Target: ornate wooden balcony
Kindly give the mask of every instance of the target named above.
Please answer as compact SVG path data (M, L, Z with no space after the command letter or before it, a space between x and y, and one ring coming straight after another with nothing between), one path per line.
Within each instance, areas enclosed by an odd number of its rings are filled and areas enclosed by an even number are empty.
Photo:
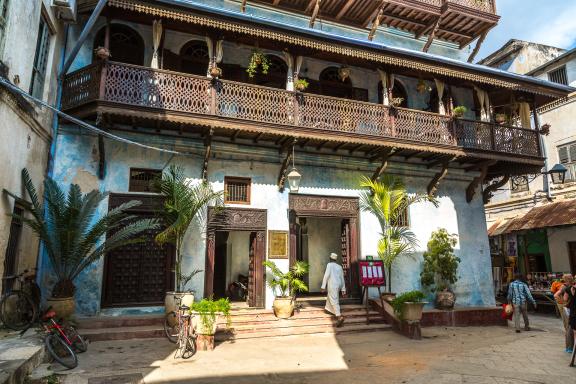
M64 110L84 116L80 111L96 104L92 112L107 108L109 113L170 120L170 114L177 122L203 126L214 126L239 130L244 129L255 134L271 134L279 136L338 141L348 144L361 143L401 148L418 151L453 154L476 158L499 159L514 163L539 164L541 155L536 131L491 123L461 119L455 120L448 116L402 108L391 108L384 105L289 91L224 80L214 81L204 77L111 62L104 64L94 64L70 74L65 78L62 105Z

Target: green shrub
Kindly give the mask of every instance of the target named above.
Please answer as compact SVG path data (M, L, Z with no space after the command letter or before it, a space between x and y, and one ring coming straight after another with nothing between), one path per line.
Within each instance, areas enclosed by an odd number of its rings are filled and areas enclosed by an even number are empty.
M447 289L458 280L457 271L460 260L454 253L454 247L457 243L457 236L449 234L446 229L440 229L437 231L433 232L430 240L427 245L427 251L423 254L424 258L424 265L421 274L421 282L422 286L427 287L433 292L440 291Z
M212 329L217 319L217 316L221 314L225 316L227 320L227 326L230 327L230 310L231 308L229 300L227 298L223 298L215 301L211 299L203 299L199 302L193 303L191 307L191 312L197 312L203 327L206 329Z

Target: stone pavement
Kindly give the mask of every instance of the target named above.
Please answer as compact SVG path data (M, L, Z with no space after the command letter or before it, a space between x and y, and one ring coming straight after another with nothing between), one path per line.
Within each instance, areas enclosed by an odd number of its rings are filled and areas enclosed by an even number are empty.
M487 383L493 384L576 383L576 368L568 368L569 354L564 352L561 321L548 316L532 316L534 331L516 334L513 329L504 327L424 328L422 341L409 340L392 332L378 332L335 336L331 335L298 336L229 342L219 345L214 352L200 352L189 360L173 359L173 345L162 339L98 342L91 344L87 353L80 355L80 366L63 375L63 383L101 384L108 383L201 383L276 384L280 383L301 384L368 383L405 383L422 384Z
M25 377L42 361L44 354L44 350L42 340L33 330L29 330L21 337L19 332L9 331L2 329L0 332L0 384L22 383Z

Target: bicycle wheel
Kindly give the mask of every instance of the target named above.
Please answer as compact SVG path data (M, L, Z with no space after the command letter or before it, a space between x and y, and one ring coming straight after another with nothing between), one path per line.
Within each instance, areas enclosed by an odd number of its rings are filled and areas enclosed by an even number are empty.
M45 344L49 353L54 359L65 367L70 369L75 368L78 364L77 356L72 349L59 335L55 334L48 334L45 339Z
M77 331L73 326L68 326L64 328L64 332L71 343L72 347L75 352L82 353L88 350L88 344L84 339Z
M185 341L184 348L181 355L183 359L188 359L193 356L196 352L197 349L196 342L195 338L192 336L188 336Z
M18 331L27 329L35 322L37 314L37 309L32 300L28 295L21 291L14 291L9 295L4 297L0 302L0 320L9 328Z
M176 317L176 313L173 311L166 315L164 322L164 328L166 336L171 343L177 343L179 334L179 326L178 321Z

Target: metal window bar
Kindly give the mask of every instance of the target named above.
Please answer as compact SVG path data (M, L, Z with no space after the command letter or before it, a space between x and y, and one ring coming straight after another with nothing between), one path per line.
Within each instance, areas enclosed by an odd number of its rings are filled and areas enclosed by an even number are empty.
M568 85L566 66L563 66L555 70L548 72L548 77L550 81L561 84Z
M39 29L33 69L30 94L37 98L42 99L48 59L50 42L50 32L47 24L43 17L41 17Z
M162 170L144 169L130 169L129 192L157 192L153 182L156 179L161 176Z
M249 203L249 187L250 181L246 180L227 180L226 189L226 202L242 202Z

